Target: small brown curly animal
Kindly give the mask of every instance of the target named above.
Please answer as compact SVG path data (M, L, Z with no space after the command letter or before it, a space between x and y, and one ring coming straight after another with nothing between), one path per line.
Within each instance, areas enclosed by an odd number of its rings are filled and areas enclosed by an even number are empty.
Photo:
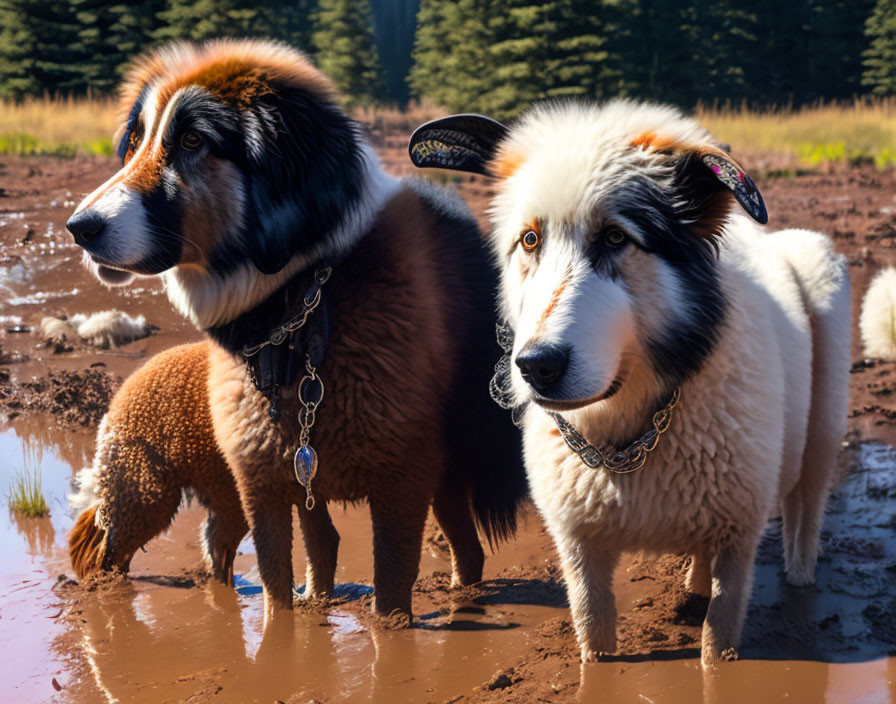
M181 504L183 492L191 492L209 512L201 540L206 561L215 578L230 585L233 581L233 561L238 545L248 530L233 477L215 441L208 398L209 342L178 346L155 356L129 378L114 397L99 429L94 463L79 474L79 493L71 498L73 505L84 508L68 537L72 567L80 579L97 570L127 569L136 550L168 527Z

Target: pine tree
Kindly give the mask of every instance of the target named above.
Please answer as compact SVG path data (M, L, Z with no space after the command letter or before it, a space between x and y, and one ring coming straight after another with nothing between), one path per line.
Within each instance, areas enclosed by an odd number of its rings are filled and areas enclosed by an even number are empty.
M810 81L810 72L808 59L809 47L809 26L811 19L809 0L794 0L784 3L779 0L757 0L750 6L756 17L755 32L757 36L757 42L745 65L747 83L750 87L749 99L758 104L785 105L804 101Z
M403 105L407 103L408 97L407 77L411 66L411 54L413 47L416 18L421 0L380 0L371 3L373 14L377 51L382 64L384 77L384 94L387 100Z
M71 48L80 58L80 64L87 89L93 93L110 93L114 91L128 62L137 54L147 48L151 36L157 27L157 14L165 8L165 0L145 0L126 4L118 3L110 4L110 0L70 0L78 25L78 43Z
M3 0L0 8L0 97L18 99L28 95L81 93L87 88L79 64L80 56L70 48L78 43L76 18L67 0Z
M504 0L498 7L489 26L493 36L489 52L491 58L493 89L484 92L484 108L499 118L512 117L528 104L547 98L580 97L596 98L606 94L613 73L605 46L602 4L583 0L555 0L534 4L529 0Z
M872 41L865 54L865 70L862 81L864 85L872 87L873 92L878 95L896 95L896 0L878 0L874 9L866 24L866 35Z
M466 99L460 95L459 85L462 79L454 67L460 60L462 42L468 52L472 48L469 43L474 37L467 2L446 2L442 0L422 0L418 14L417 25L413 54L413 64L407 81L416 97L424 97L449 109L464 109L456 107ZM485 31L484 26L480 26L481 33Z
M249 0L168 0L165 9L159 13L160 26L153 35L156 40L184 39L193 41L219 37L267 37L291 42L303 48L308 48L308 35L307 30L312 0L267 0L260 2Z
M809 79L807 100L832 99L848 99L861 92L862 78L862 54L868 44L864 31L866 22L874 6L873 0L811 0L811 13L809 27L808 65Z
M605 36L612 31L615 16L610 11L610 3L587 0L551 0L537 4L530 0L423 0L418 18L418 30L411 79L413 91L453 110L478 110L502 119L509 119L533 102L544 99L583 96L593 98L617 92L620 72L606 48L610 45Z
M364 104L381 101L383 95L379 61L375 47L371 11L368 0L320 0L315 19L312 41L317 62L321 70L332 79L349 105Z

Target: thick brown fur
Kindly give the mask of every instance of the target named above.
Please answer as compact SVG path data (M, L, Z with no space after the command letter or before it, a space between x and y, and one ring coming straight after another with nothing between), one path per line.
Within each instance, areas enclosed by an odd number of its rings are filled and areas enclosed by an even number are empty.
M179 346L156 355L130 377L114 397L99 432L94 465L81 480L94 482L97 501L79 516L69 536L70 557L74 571L80 579L97 570L128 569L131 558L140 547L167 528L181 504L183 491L191 491L209 511L203 541L208 565L217 579L232 584L232 563L239 542L248 532L233 477L215 441L208 399L209 342Z
M455 583L467 584L481 579L483 555L470 507L469 489L464 484L464 468L450 464L450 442L443 430L445 401L451 394L456 345L452 344L451 300L440 286L439 266L451 271L459 262L444 261L439 240L451 232L442 232L419 195L406 188L385 207L374 227L334 271L326 291L333 305L334 328L321 373L327 389L311 439L321 461L313 487L319 501L312 511L305 510L305 491L293 477L292 458L298 433L296 401L288 399L279 425L267 420L268 401L252 385L243 362L221 349L212 354L211 399L217 439L235 472L257 548L260 573L273 607L291 606L291 507L297 504L308 555L307 593L314 595L332 590L338 541L325 502L369 500L374 532L375 605L378 612L411 611L411 588L418 571L423 528L430 503L451 545Z

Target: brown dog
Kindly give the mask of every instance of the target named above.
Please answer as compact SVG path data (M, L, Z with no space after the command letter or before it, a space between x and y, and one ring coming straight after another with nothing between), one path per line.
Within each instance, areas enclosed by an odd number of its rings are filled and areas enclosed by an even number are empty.
M375 606L380 613L411 610L411 589L418 570L424 522L431 503L451 545L455 583L467 584L481 579L483 555L475 524L492 540L514 531L517 508L526 491L517 430L488 396L488 382L500 351L494 341L494 274L474 219L461 202L424 183L398 182L385 174L357 126L342 112L330 83L299 53L267 42L230 41L169 47L138 62L122 92L121 170L84 200L67 224L98 276L107 283L124 284L134 274L162 274L172 303L215 341L208 381L215 434L235 477L255 543L267 606L291 607L291 511L297 504L308 557L308 594L322 594L332 590L338 541L325 501L369 501L374 530ZM311 321L318 339L327 341L322 363L315 363L326 390L309 437L321 460L312 486L318 502L310 511L292 464L300 438L296 385L312 347L299 334L253 358L245 351L274 338L274 330L300 313L312 273L331 264L332 276L323 286L324 306ZM269 352L284 364L265 368L260 359ZM279 423L268 416L282 405ZM293 369L276 383L268 377Z
M176 347L156 355L133 374L115 395L99 429L94 464L79 474L80 492L71 498L74 505L84 507L69 536L70 559L79 579L98 570L127 569L135 551L168 527L181 504L183 492L190 491L209 512L201 540L208 567L217 579L232 585L232 564L238 545L248 531L233 476L215 441L208 400L209 342Z

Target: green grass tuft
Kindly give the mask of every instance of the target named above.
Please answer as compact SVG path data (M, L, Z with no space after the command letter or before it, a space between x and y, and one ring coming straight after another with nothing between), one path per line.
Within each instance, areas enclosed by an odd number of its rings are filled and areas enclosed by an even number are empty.
M12 479L8 496L9 508L29 518L48 516L50 512L49 507L43 494L41 476L39 467L31 470L26 469L15 473Z

